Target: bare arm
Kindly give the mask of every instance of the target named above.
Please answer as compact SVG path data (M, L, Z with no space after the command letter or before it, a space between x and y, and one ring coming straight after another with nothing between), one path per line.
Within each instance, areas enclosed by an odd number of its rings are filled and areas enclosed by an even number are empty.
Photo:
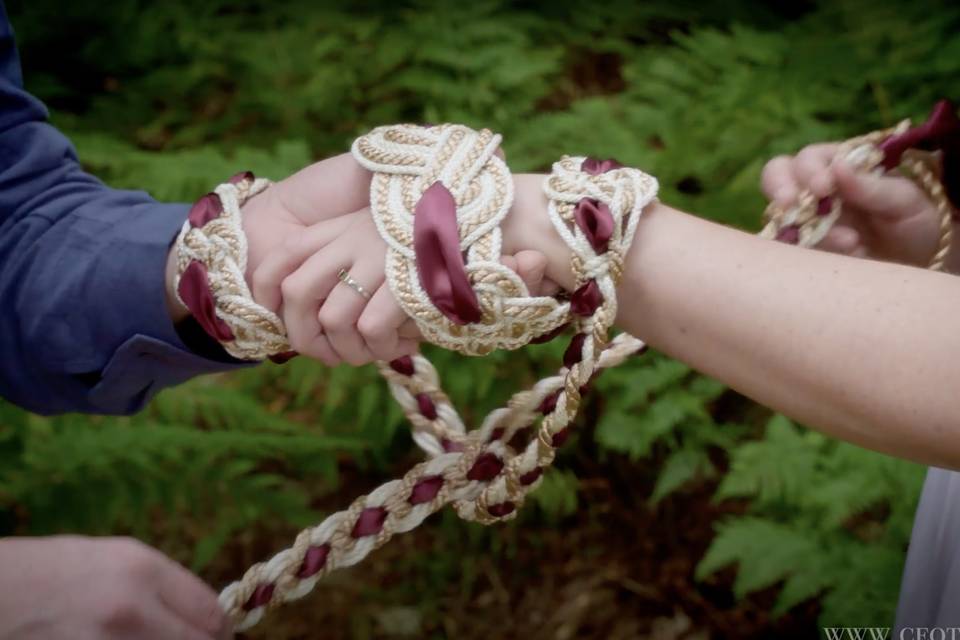
M944 467L960 468L960 279L900 265L856 259L774 243L657 204L649 207L641 219L620 287L618 325L657 348L722 381L759 402L833 436L900 457ZM545 200L540 191L540 176L518 176L516 208L504 236L538 244L549 260L547 275L570 288L569 255L547 221Z

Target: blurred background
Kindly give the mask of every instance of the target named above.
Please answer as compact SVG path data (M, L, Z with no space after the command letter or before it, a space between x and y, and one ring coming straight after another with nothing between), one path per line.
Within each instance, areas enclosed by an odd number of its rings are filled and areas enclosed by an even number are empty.
M72 137L87 168L115 187L145 189L161 200L191 201L240 168L279 178L314 160L346 151L352 138L375 125L400 121L458 121L500 131L513 170L545 170L562 152L614 157L659 176L664 201L716 220L755 231L764 203L758 187L761 167L771 156L923 116L936 99L960 91L960 9L955 3L913 0L770 3L495 1L342 3L263 1L14 0L7 5L20 45L27 87L50 105L53 122ZM249 638L321 638L809 638L823 625L890 625L923 468L830 440L772 413L673 360L651 353L601 377L558 463L517 521L487 529L444 513L386 546L357 567L329 577L303 602L277 610ZM420 460L400 412L372 367L327 369L299 358L284 366L267 365L165 391L139 416L41 418L0 403L0 534L130 533L162 549L220 588L292 541L294 534ZM467 360L429 348L456 403L473 425L516 390L555 370L562 344Z

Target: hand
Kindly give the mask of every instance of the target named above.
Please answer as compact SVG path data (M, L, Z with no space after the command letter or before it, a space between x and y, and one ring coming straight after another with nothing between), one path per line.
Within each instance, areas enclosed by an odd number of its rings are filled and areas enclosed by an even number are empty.
M909 179L901 176L876 176L859 173L843 162L831 162L839 145L831 143L809 145L793 157L783 156L769 160L763 172L763 189L768 198L784 206L793 203L801 190L808 189L817 197L826 196L835 189L841 200L843 209L839 221L817 247L825 250L857 257L865 257L925 267L936 251L940 236L940 217L932 203L920 188ZM947 263L960 263L956 251L952 251Z
M270 252L279 249L286 242L294 243L309 225L355 211L368 204L370 173L357 164L349 154L342 154L313 164L277 183L262 193L249 200L243 207L243 227L248 243L247 280L248 284L256 267ZM176 258L175 251L171 248L166 267L167 307L175 324L187 317L189 312L179 301L175 292Z
M331 366L344 361L356 366L376 360L390 360L415 351L420 337L413 322L396 302L385 279L384 270L386 247L377 230L369 209L365 208L351 214L316 224L269 256L259 265L252 277L254 297L265 306L280 313L284 320L292 348L303 354L317 358ZM551 295L556 288L543 278L547 260L540 252L527 250L501 258L504 264L519 274L532 292L538 295ZM371 295L369 301L338 278L341 268Z
M195 576L157 551L131 539L62 536L46 538L9 538L0 541L0 640L110 640L114 639L163 640L204 640L233 637L227 620L218 603L216 594Z

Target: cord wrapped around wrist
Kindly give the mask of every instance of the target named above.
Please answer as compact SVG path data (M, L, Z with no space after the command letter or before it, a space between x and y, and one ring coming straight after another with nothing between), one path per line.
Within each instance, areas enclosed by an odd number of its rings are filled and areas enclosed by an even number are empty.
M199 200L192 207L175 243L177 254L177 273L175 288L178 297L208 334L220 342L230 355L243 360L259 360L289 351L285 327L277 315L254 301L245 279L248 252L247 241L242 224L241 207L247 201L272 185L269 180L256 178L250 171L236 175Z

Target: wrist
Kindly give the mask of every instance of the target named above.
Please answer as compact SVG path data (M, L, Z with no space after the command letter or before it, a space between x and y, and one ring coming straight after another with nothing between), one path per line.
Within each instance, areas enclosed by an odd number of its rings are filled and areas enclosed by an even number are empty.
M277 200L278 190L282 187L282 183L278 183L255 195L242 204L240 208L242 229L247 242L247 262L244 276L248 286L252 287L252 276L257 267L269 253L277 248L283 239L284 218L283 209Z

